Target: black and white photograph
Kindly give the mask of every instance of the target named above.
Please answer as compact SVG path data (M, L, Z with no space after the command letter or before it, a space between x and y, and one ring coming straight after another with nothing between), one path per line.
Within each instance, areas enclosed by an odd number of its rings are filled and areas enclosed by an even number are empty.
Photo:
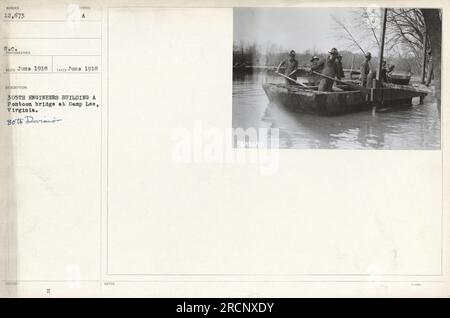
M234 8L232 125L234 130L234 147L242 147L239 132L263 129L277 129L280 149L381 149L404 150L439 150L441 146L441 120L440 111L442 14L440 9L363 7L359 8ZM243 147L250 148L259 146L246 142Z

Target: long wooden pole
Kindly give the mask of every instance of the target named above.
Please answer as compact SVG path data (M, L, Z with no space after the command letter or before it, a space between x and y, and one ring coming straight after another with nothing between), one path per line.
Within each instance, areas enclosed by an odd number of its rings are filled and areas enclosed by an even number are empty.
M278 75L293 82L294 83L295 83L303 87L306 87L307 89L308 86L293 79L285 75L278 72L274 72Z
M366 93L370 92L370 89L357 85L352 84L347 82L336 79L326 75L318 72L313 71L311 72L319 76L335 81L336 83L340 83L344 85L346 85L356 90L358 90L364 93Z
M380 47L379 55L378 70L376 77L377 81L380 81L383 62L384 47L385 41L386 24L387 18L387 8L386 8L384 9L383 10L383 20L382 24L381 37L380 42L381 40Z

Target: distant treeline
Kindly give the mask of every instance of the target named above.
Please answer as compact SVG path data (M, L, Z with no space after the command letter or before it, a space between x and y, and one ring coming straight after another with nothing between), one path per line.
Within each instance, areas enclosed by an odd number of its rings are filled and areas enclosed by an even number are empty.
M233 48L233 66L237 67L246 66L270 66L275 67L284 59L288 56L290 50L284 50L280 48L276 49L272 47L268 50L264 50L254 44L246 46L235 44ZM414 74L420 74L421 71L413 57L404 58L396 56L397 57L389 57L389 56L384 59L388 62L386 63L395 65L395 71L400 72L411 72ZM361 53L354 53L349 51L343 50L342 51L338 49L342 57L343 67L347 69L359 69L359 66L364 59L364 55ZM307 50L303 52L296 52L296 58L299 63L299 66L308 66L312 57L316 55L320 58L325 58L328 53L318 53ZM378 64L378 52L372 52L372 58L371 62L374 68L376 68Z

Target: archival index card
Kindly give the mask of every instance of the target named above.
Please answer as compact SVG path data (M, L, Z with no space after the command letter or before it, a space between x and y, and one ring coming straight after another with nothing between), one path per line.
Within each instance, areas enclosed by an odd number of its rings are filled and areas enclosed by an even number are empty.
M340 296L394 297L403 296L448 296L448 124L448 64L444 53L449 43L441 42L436 32L446 33L448 4L443 1L407 4L348 4L329 2L329 6L268 1L263 4L198 1L186 2L131 1L45 1L39 4L30 1L12 0L1 4L0 158L1 208L0 293L12 297L104 296L269 297ZM396 40L395 22L412 14L423 27L424 40Z

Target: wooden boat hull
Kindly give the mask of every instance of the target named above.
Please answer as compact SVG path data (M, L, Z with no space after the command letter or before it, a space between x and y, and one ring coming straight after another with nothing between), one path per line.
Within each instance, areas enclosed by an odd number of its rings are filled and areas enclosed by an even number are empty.
M401 85L390 83L383 83L383 87L380 89L374 89L374 99L380 104L391 107L408 106L412 104L412 98L416 97L420 97L422 98L426 96L427 92L421 90L409 85Z
M358 91L326 92L321 92L302 88L294 85L264 83L263 88L270 101L283 106L289 110L295 112L310 114L316 114L322 116L335 116L370 109L371 107L366 101L366 96Z
M324 92L318 91L312 87L306 88L296 85L264 83L263 88L269 100L283 106L289 110L295 112L310 114L316 114L322 116L335 116L372 109L372 105L394 108L400 107L411 106L413 97L425 97L428 93L410 86L384 83L382 88L372 89L372 96L357 90L348 90L328 92ZM369 102L372 98L373 102Z

